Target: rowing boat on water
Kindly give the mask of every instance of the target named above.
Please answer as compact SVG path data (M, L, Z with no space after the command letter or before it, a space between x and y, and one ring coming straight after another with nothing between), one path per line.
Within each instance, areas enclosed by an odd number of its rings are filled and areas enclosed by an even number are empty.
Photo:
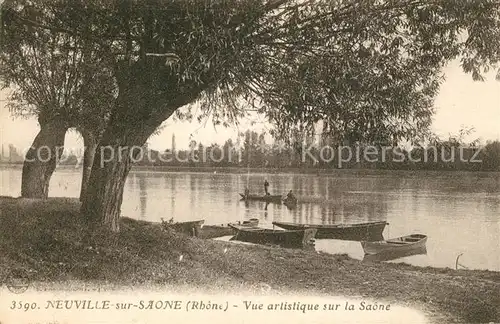
M280 230L266 229L258 227L252 227L230 224L231 227L235 228L237 232L233 239L234 240L258 244L267 244L278 245L285 248L301 248L313 245L314 243L314 238L317 231L314 229L290 230Z
M332 225L312 224L304 224L284 222L278 222L276 221L271 224L289 230L296 230L310 228L318 229L317 230L316 238L321 239L334 239L356 241L377 241L383 239L383 232L385 227L388 223L384 221L371 222L351 224L336 224Z
M404 236L386 240L373 242L361 242L365 254L376 254L394 252L399 251L399 252L416 250L426 247L427 236L422 234L412 234L410 235Z
M241 200L254 201L259 201L272 202L281 203L282 199L282 196L280 195L249 195L241 194L242 193L238 194L241 196Z

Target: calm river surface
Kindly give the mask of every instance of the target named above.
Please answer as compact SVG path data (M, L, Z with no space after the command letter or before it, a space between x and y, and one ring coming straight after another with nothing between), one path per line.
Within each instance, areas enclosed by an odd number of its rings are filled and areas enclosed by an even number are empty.
M220 224L258 217L263 227L272 227L271 222L275 220L325 224L344 222L349 223L380 220L385 220L390 223L384 231L384 237L389 238L414 233L428 234L427 254L401 258L390 262L406 262L414 265L455 268L456 257L463 252L459 262L467 268L500 271L500 173L427 172L407 173L371 172L371 175L357 175L352 172L339 171L330 175L278 174L248 174L180 172L134 171L128 176L122 208L122 215L138 219L159 222L163 218L167 220L173 217L175 221L205 219L205 224ZM266 178L270 182L271 194L284 194L292 189L301 202L295 210L289 210L283 205L269 204L255 202L248 205L240 201L238 193L243 192L248 182L251 193L263 193L263 183ZM51 181L50 196L78 197L82 170L68 169L57 169ZM331 240L316 240L316 249L332 253L346 253L355 258L363 259L363 251L359 242ZM21 168L0 167L0 195L20 196Z

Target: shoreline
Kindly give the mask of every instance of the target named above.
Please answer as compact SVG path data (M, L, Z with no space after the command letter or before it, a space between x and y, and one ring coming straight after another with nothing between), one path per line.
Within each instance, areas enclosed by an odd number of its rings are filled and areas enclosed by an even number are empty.
M319 175L336 175L359 176L381 176L388 175L399 176L416 177L424 175L432 176L455 177L464 174L474 175L480 177L494 177L500 179L500 171L477 171L453 169L444 170L408 169L372 169L366 168L362 169L350 168L344 168L340 169L334 168L276 168L254 167L249 168L241 167L202 166L201 167L183 166L142 166L134 165L130 172L186 173L207 173L236 174L245 174L249 173L253 175L264 174L280 174ZM23 164L11 163L0 163L0 169L22 169ZM59 171L76 170L81 172L82 168L69 165L58 165L55 172Z
M239 244L209 239L193 238L162 230L160 225L122 217L120 234L98 231L89 240L78 213L78 199L62 198L50 198L46 200L0 197L0 250L5 252L2 257L4 266L0 271L0 277L7 278L18 269L28 272L33 283L41 289L49 290L58 286L63 288L65 283L76 282L76 291L83 286L103 282L116 287L158 287L190 287L196 290L235 292L264 284L277 293L290 292L312 296L331 295L352 298L356 296L395 303L424 311L432 322L500 322L500 272L484 270L454 270L447 268L417 267L402 263L364 262L353 259L344 254L334 255L312 251L296 250Z

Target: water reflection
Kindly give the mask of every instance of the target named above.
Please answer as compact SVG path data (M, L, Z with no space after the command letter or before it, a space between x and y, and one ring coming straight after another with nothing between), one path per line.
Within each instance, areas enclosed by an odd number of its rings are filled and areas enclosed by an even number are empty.
M319 202L315 203L311 202L305 202L299 199L299 203L293 208L287 208L292 217L294 222L304 223L323 224L364 222L386 220L388 208L388 201L383 199L378 199L372 200L372 198L354 194L354 195L339 194L336 196L330 197L328 201ZM283 215L285 219L288 215Z
M170 184L169 182L170 187L170 191L171 195L170 199L171 205L173 210L175 210L175 200L177 184L177 177L164 177L165 181L165 183L167 183L167 179L170 179Z
M139 186L140 204L140 208L141 214L140 212L141 219L145 219L146 218L147 206L147 179L145 174L141 173L140 173L135 176L138 178L139 182Z

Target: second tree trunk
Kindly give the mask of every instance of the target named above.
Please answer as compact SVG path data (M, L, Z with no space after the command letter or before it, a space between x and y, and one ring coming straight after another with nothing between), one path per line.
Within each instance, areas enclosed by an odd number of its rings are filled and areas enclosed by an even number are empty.
M37 135L32 145L26 154L22 172L21 196L25 198L47 198L48 194L50 179L63 152L65 135L68 128L58 121L52 121L44 123L40 123L40 131Z

